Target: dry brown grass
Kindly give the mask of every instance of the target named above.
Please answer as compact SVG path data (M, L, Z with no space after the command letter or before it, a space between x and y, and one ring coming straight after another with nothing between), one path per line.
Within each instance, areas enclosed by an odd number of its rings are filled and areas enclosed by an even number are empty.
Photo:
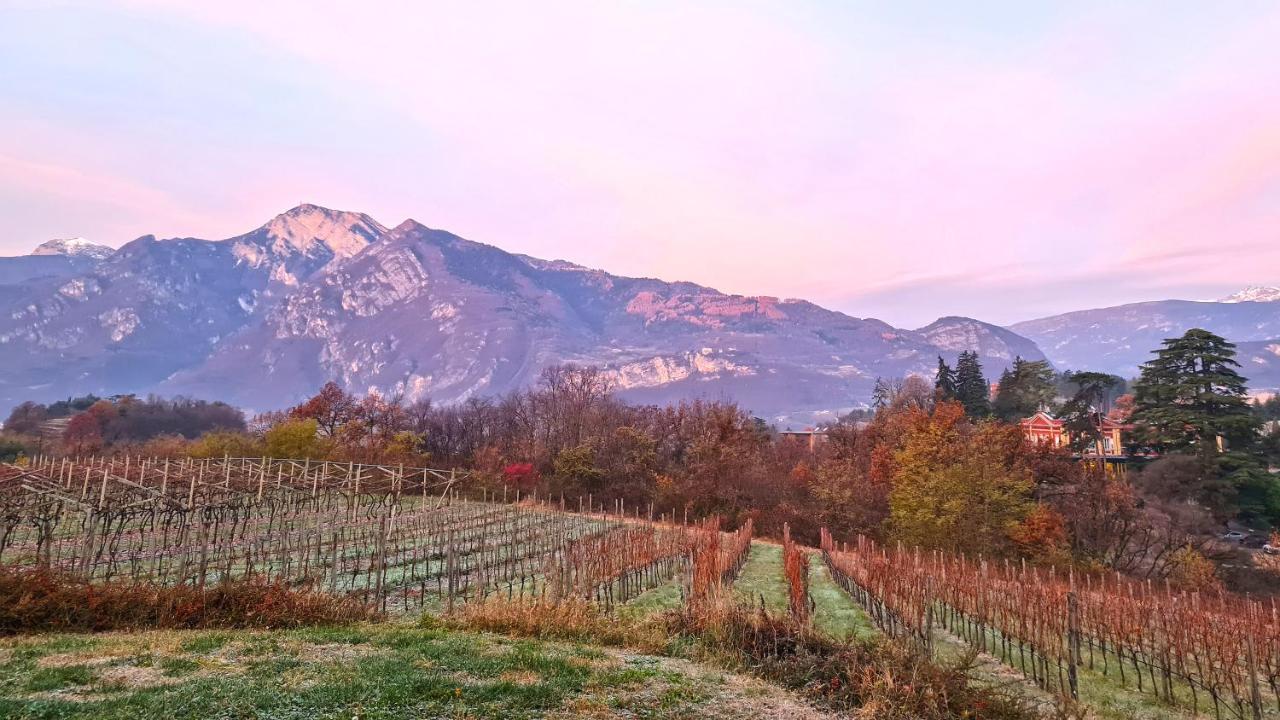
M189 628L279 628L343 623L371 619L378 615L359 601L251 578L200 588L189 586L166 586L137 582L114 582L92 583L73 575L38 569L0 566L0 635L42 631L101 631L119 629Z
M669 640L661 619L639 620L607 614L594 604L579 600L568 600L556 603L535 601L510 601L498 598L482 602L469 603L443 621L447 624L456 627L538 639L578 641L604 645L632 647L650 652L662 652Z

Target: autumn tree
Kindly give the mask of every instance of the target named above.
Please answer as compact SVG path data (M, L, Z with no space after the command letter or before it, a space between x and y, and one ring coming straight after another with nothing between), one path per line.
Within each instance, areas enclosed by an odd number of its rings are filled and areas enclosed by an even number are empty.
M319 432L325 437L335 437L340 429L355 418L358 402L356 398L341 388L336 382L331 381L326 383L316 395L299 405L291 409L289 414L296 419L312 419L316 421Z
M42 424L48 417L47 408L43 405L29 400L20 404L13 409L5 421L3 426L4 432L22 435L35 435L39 433Z
M990 423L974 425L966 421L963 407L955 403L940 403L931 414L918 411L902 449L895 454L897 469L890 497L890 525L893 537L906 543L925 547L997 554L1008 553L1014 548L1016 531L1036 506L1032 499L1033 478L1019 457L1024 444L1016 428Z
M606 496L610 498L621 497L632 503L642 503L652 499L658 470L657 444L651 436L632 426L623 426L614 430L608 442L603 446L598 454L598 463L607 481L605 488Z
M554 472L554 490L569 497L593 495L598 497L605 474L596 464L595 450L589 445L581 445L576 447L563 449L556 456L553 464Z
M206 433L191 444L190 449L190 456L197 458L241 457L256 457L266 455L261 439L243 432L219 430Z
M103 448L102 426L99 415L86 411L72 417L63 432L62 441L69 451L75 454L86 454L98 452Z
M267 430L263 438L267 456L280 458L315 459L327 457L328 448L318 434L318 422L312 418L291 419L278 423Z
M929 408L935 400L935 391L925 378L915 375L909 375L903 378L891 379L877 378L873 393L873 406L876 410L901 409L908 407Z

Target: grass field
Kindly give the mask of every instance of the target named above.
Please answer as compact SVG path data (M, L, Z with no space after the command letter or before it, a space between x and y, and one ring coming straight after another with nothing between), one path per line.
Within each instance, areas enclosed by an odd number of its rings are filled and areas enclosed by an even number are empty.
M865 613L832 579L819 554L811 552L809 569L810 575L810 594L814 604L813 623L818 630L836 639L847 639L851 637L866 639L876 636L877 631Z
M826 716L763 682L679 660L584 645L511 639L482 633L383 624L334 629L217 632L195 631L89 635L49 635L0 641L0 718L295 718L622 718L667 718L822 717Z
M770 612L785 613L788 607L788 593L786 580L782 572L782 549L779 545L763 542L754 542L749 555L733 588L735 600L754 608L760 608L762 601L765 608Z

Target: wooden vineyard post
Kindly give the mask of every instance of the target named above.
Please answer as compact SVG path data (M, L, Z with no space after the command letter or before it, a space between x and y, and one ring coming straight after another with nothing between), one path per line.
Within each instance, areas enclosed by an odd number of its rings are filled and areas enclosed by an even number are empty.
M1249 631L1246 637L1246 646L1247 660L1250 677L1250 697L1253 720L1262 720L1262 703L1258 675L1253 631Z
M1078 677L1077 668L1080 662L1080 652L1079 648L1080 640L1078 599L1075 591L1068 591L1067 596L1068 618L1068 679L1070 692L1072 699L1078 699Z
M194 508L194 500L195 488L197 481L197 474L193 473L191 476L188 497L187 506L189 510ZM200 471L200 476L202 479L203 473L203 464Z
M93 506L87 509L86 531L83 545L82 556L80 559L80 571L88 580L91 576L92 570L92 563L94 551L94 536L96 531L97 521L97 514Z
M452 613L454 605L454 565L455 561L453 529L449 531L445 568L447 580L446 587L447 599L447 612Z
M386 608L385 580L386 576L386 553L388 530L388 520L385 508L380 521L378 544L378 572L376 584L376 601L381 612L385 612Z
M932 582L926 582L925 602L926 612L924 632L924 647L927 659L933 660L934 655L934 640L933 636L934 624L934 610Z

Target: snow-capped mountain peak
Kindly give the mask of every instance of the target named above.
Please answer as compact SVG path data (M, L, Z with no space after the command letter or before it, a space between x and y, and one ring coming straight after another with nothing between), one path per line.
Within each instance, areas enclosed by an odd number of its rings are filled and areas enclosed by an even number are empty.
M302 204L274 218L262 228L275 243L279 251L286 252L290 249L304 253L310 253L315 245L322 245L338 257L348 257L357 253L387 229L365 214L332 210L310 204Z
M1280 287L1272 286L1249 286L1242 290L1222 298L1218 302L1228 303L1251 302L1269 302L1280 301Z
M113 248L93 243L81 237L49 240L37 246L31 254L38 256L51 256L55 255L87 257L100 260L108 257L115 252Z

